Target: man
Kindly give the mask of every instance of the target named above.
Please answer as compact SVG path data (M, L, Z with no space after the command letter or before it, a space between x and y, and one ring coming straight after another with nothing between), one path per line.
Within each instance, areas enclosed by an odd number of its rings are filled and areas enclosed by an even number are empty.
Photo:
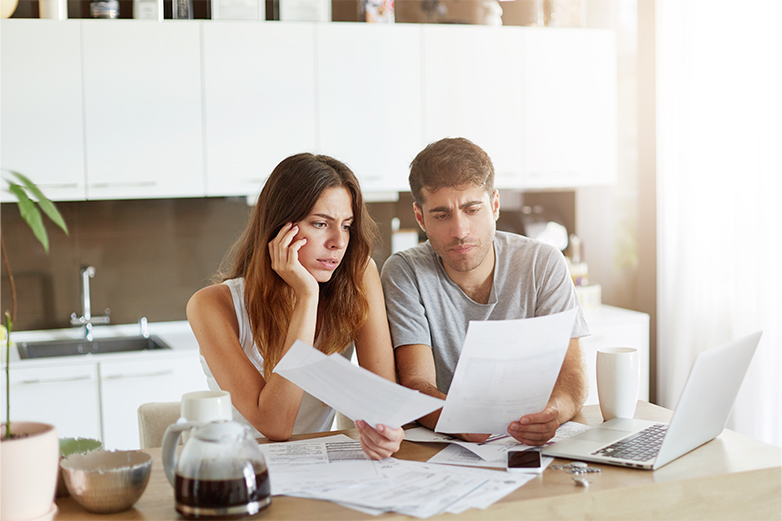
M587 380L579 338L589 333L563 255L554 247L519 235L496 231L496 221L499 215L499 194L494 188L494 170L489 156L478 146L463 138L449 138L430 144L413 160L409 178L417 222L427 235L428 242L390 256L383 266L382 280L400 384L444 400L450 386L470 320L496 320L524 318L552 314L576 307L577 316L564 362L548 403L543 411L521 417L508 426L508 433L520 442L530 445L541 445L553 437L557 428L578 413L587 395ZM440 409L418 420L420 424L434 430L440 414ZM487 434L460 434L467 441L485 441Z

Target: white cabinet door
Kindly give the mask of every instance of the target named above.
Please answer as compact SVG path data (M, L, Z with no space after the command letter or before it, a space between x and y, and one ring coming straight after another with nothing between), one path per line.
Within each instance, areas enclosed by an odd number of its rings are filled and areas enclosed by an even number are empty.
M55 200L83 200L85 195L84 154L80 46L80 25L78 21L15 20L2 20L0 47L0 123L2 167L22 173L38 184L48 198Z
M100 362L100 370L104 447L111 450L124 449L136 449L140 447L137 413L138 407L144 403L157 402L179 401L183 393L206 389L206 381L199 362L198 352L179 358L157 358L148 356L139 361Z
M101 440L101 432L98 378L96 363L71 365L59 365L52 367L26 367L12 366L10 374L11 421L37 421L55 425L59 437L83 437ZM5 373L3 370L2 402L5 409L6 398Z
M95 199L204 196L203 146L201 96L200 37L199 23L184 21L165 23L132 20L84 20L82 24L87 179L87 198Z
M524 126L523 153L525 164L523 187L530 188L572 187L615 183L617 167L617 84L615 40L611 31L576 29L542 29L526 28L523 32L523 70Z
M312 24L297 24L230 22L211 22L203 24L204 95L205 99L207 185L207 195L253 195L259 192L265 180L279 162L292 154L313 151L316 147L315 106L315 58L314 29Z
M408 191L408 164L423 146L421 123L421 72L420 25L400 25L331 23L316 26L317 36L317 65L319 150L348 164L359 179L364 192Z
M522 104L521 29L514 27L456 26L426 25L424 29L424 117L425 139L427 143L447 137L465 137L484 149L492 159L496 174L496 187L501 188L519 188L523 166L522 146Z
M596 377L596 357L598 349L612 347L630 347L638 349L639 361L639 380L638 399L649 401L650 360L649 335L649 314L604 305L594 311L585 313L591 335L581 339L582 346L587 367L589 382L589 394L585 404L598 404Z

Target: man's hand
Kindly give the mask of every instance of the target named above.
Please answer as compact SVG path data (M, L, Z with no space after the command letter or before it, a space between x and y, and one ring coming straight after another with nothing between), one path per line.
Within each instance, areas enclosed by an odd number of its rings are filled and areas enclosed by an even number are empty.
M536 446L543 445L555 435L557 429L560 425L559 418L559 409L549 404L542 412L526 415L511 423L508 428L508 433L517 440L527 445Z
M355 421L355 425L360 435L360 440L362 449L371 459L378 460L383 459L390 456L399 450L401 443L404 438L404 430L400 427L395 430L383 425L378 425L377 429L372 428L363 420Z

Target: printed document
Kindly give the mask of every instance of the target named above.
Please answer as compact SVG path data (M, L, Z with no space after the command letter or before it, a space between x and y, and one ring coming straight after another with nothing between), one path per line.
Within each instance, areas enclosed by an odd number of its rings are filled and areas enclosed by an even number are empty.
M507 435L494 435L482 443L467 442L458 438L434 432L424 427L405 430L405 440L416 442L443 442L451 444L428 460L429 463L496 468L505 468L506 464L507 452L511 450L522 450L533 447L522 443ZM548 444L570 437L590 429L588 426L570 421L561 425L557 430L555 435ZM548 465L554 458L543 457L544 467Z
M568 348L576 312L575 308L560 313L527 319L492 321L470 321L464 344L444 406L435 430L447 433L490 433L505 434L510 423L525 415L542 411L548 402Z
M272 491L272 495L285 495L312 488L320 489L327 487L350 486L359 481L370 481L382 478L377 462L370 459L362 450L359 442L343 435L291 442L259 444L259 447L264 454L269 472Z
M394 429L413 421L442 407L444 401L398 385L352 363L338 353L328 356L300 341L297 340L273 370L292 382L311 395L329 405L353 420L363 420L375 427L382 424Z
M370 460L361 450L360 442L340 435L290 442L260 444L267 462L273 494L332 501L353 509L373 515L394 512L420 518L425 518L445 512L458 513L471 508L485 508L532 479L534 475L512 474L490 470L442 465L389 458L379 461Z

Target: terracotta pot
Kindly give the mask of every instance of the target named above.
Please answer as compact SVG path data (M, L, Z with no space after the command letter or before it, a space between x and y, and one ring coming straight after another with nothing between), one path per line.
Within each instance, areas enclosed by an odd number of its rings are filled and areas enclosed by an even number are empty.
M11 422L12 433L28 433L27 437L0 441L0 517L4 521L20 521L41 518L54 509L54 501L57 482L59 457L59 443L56 428L49 424L29 422ZM2 433L6 425L2 424Z

